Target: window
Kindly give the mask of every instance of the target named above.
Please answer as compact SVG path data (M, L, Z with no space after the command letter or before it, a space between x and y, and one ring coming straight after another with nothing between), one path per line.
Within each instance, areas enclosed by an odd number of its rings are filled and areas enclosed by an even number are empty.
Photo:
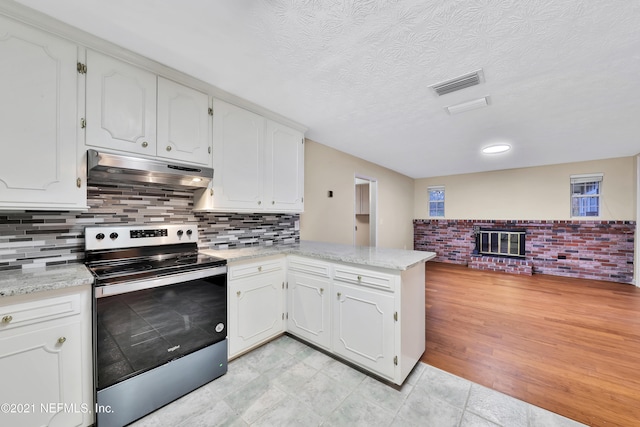
M437 187L428 187L429 197L429 217L444 217L445 188L442 185Z
M600 215L600 199L603 174L594 174L592 175L575 175L571 176L571 217L588 217Z

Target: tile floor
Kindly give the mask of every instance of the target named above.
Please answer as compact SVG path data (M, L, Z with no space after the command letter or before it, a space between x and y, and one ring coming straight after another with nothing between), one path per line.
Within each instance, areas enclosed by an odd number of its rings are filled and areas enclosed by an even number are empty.
M195 427L216 426L375 426L496 427L575 427L581 424L419 362L401 388L396 389L358 371L288 336L283 336L231 362L227 374L132 424L136 427L167 426Z

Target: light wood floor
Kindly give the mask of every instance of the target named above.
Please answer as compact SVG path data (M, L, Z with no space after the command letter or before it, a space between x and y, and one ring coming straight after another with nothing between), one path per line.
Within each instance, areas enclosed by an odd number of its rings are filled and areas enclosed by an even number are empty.
M422 358L423 362L530 403L592 426L640 426L640 288L630 285L590 280L572 279L546 275L520 276L510 274L479 271L456 265L428 262L426 277L426 329L427 349Z

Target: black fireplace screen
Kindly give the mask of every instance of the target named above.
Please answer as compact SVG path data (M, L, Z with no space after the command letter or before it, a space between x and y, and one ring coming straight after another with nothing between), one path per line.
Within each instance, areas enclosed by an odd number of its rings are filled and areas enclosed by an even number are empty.
M523 230L506 230L484 229L480 229L477 236L477 246L479 254L505 256L523 258L525 257L525 238L526 232Z

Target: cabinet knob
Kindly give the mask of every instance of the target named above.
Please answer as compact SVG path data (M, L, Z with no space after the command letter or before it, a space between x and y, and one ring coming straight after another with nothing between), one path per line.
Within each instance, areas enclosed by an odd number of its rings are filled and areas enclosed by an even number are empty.
M148 147L148 143L147 141L143 141L141 145L142 145L143 148L147 148Z
M7 316L2 317L2 323L10 323L13 319L14 318L10 315L5 315Z
M358 275L357 278L358 281L362 281L362 276Z
M259 272L263 271L262 270L262 266L259 266L258 269Z
M324 290L324 288L320 288L320 294L323 294Z
M167 146L166 148L166 152L167 150L168 152L172 150L172 147L171 146Z
M339 292L337 294L338 299L339 298L340 298L342 294Z
M272 201L272 205L275 205L275 201Z
M258 205L261 205L261 201L258 201Z
M241 294L241 291L237 291L237 293L236 293L239 298Z
M61 345L62 344L66 342L66 337L63 336L63 337L58 338L57 343Z

